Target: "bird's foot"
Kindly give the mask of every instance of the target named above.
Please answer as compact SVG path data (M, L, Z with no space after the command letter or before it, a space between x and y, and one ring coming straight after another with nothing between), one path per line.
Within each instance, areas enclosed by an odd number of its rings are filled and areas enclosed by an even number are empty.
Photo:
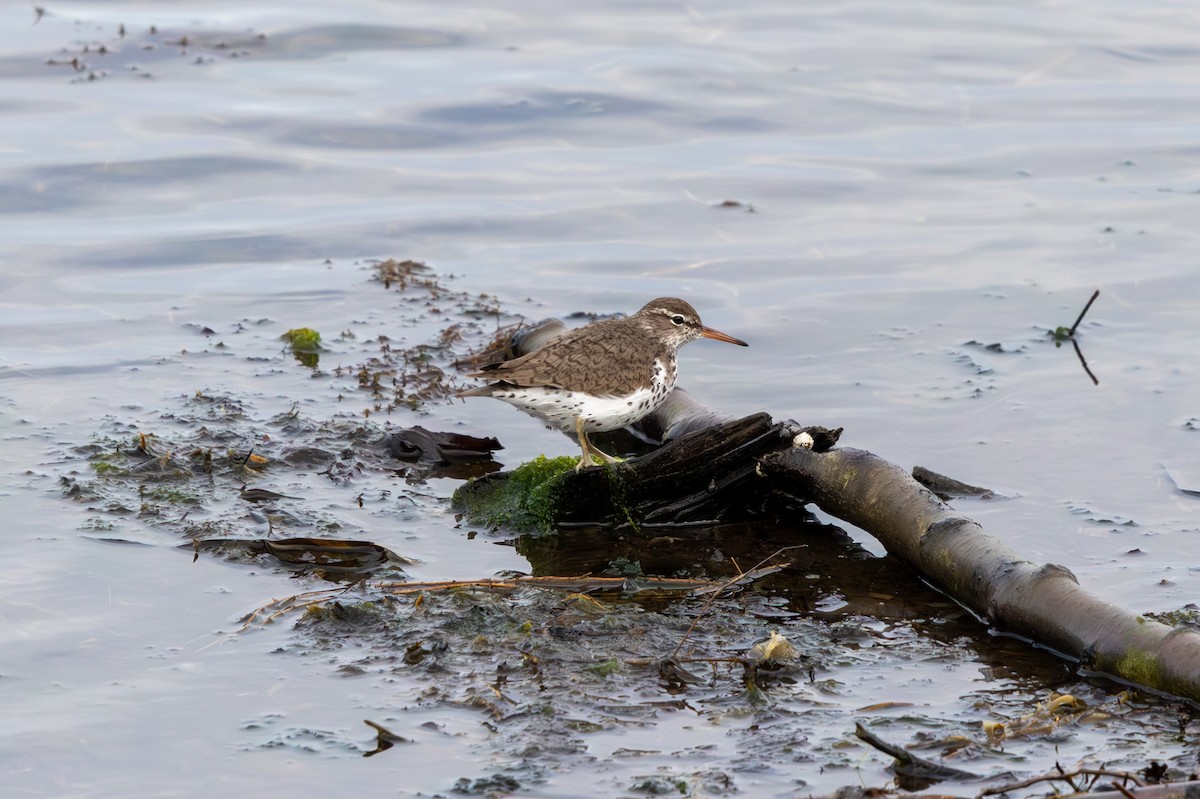
M592 466L594 458L598 458L603 464L613 464L622 462L622 459L611 456L597 449L589 440L586 432L584 419L580 417L575 420L576 435L582 449L582 458L576 466L576 471Z
M601 465L605 465L623 463L624 459L609 455L599 450L593 448L584 453L574 470L579 471L585 468Z

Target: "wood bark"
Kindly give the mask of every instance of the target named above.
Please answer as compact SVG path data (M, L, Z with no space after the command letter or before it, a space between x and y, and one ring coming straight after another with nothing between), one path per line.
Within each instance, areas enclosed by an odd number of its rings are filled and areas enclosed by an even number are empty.
M711 524L745 516L742 510L747 504L762 504L762 482L755 472L759 456L789 448L795 433L791 426L772 422L767 414L761 413L715 426L694 430L649 453L629 461L560 474L551 478L550 507L531 512L529 522L547 530L578 526L635 526L662 524ZM459 487L451 507L485 522L491 499L508 492L513 473L496 473ZM814 438L829 446L836 437L836 431L813 430Z
M694 431L653 452L630 461L569 474L557 504L559 523L589 524L602 519L607 522L645 524L714 521L720 518L724 510L758 491L755 468L756 456L780 447L781 430L763 413L714 427Z
M899 467L863 450L841 449L823 453L795 449L763 457L759 471L783 492L798 492L825 511L872 534L894 555L910 563L941 589L999 631L1023 638L1079 663L1083 670L1107 675L1127 683L1200 702L1200 634L1187 628L1173 628L1134 614L1086 592L1068 569L1054 564L1040 565L1027 561L971 519L953 510Z

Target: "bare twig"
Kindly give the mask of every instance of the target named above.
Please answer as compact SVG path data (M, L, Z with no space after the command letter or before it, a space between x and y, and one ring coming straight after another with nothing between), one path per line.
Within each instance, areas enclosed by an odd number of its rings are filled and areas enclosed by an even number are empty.
M1045 781L1065 780L1074 787L1073 777L1084 776L1108 777L1132 782L1141 788L1147 784L1135 774L1127 772L1119 772L1097 769L1081 768L1071 772L1065 772L1059 767L1058 773L1054 773L1036 776L1025 780L985 789L976 796L982 797L1006 793Z
M1093 381L1094 385L1098 385L1099 381L1090 369L1084 357L1077 341L1073 337L1071 340L1075 351L1086 373Z
M856 723L855 732L856 737L878 750L891 756L896 762L894 769L899 774L939 781L949 779L979 779L977 774L919 757L903 747L889 742L876 735L860 723Z
M1073 338L1078 327L1094 302L1099 297L1100 293L1099 289L1096 289L1093 294L1082 310L1075 322L1070 329L1068 335L1069 337Z

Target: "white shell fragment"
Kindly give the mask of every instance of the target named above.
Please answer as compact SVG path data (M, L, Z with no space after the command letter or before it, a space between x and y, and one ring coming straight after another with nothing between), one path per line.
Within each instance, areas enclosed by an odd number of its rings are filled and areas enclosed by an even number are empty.
M812 449L814 445L814 439L807 431L797 434L793 439L792 444L793 448L806 449Z

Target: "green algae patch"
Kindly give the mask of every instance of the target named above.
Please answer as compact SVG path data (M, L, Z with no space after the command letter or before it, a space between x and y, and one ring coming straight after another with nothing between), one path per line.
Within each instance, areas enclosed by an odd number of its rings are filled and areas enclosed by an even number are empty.
M1156 685L1161 684L1161 664L1155 656L1143 650L1133 649L1124 653L1115 666L1115 673L1120 675L1124 678L1142 685Z
M308 328L296 328L289 330L281 336L281 339L289 343L295 352L319 352L321 344L321 337L318 331Z
M144 503L151 502L158 504L202 506L205 498L194 493L175 488L170 488L163 486L153 486L151 487L141 487L140 492L140 497Z
M470 524L507 529L519 532L548 532L553 530L560 493L565 475L573 472L577 460L570 456L551 458L539 456L509 472L490 476L472 481L457 489L453 498L453 506Z
M375 624L381 624L393 611L379 602L370 601L351 603L334 602L327 604L313 603L307 606L302 618L302 623L319 623L324 622L349 626L359 626Z
M626 471L612 466L605 466L605 473L608 479L608 486L610 494L609 502L613 510L614 516L630 526L635 531L639 531L638 521L631 510L633 502L630 492L630 487L625 478Z
M601 677L607 677L615 675L619 673L621 669L621 663L615 657L611 657L606 660L599 663L590 664L586 668L595 674Z
M620 463L576 471L577 458L570 456L551 458L540 456L510 472L491 474L460 487L453 496L452 508L470 524L522 533L549 533L566 526L625 526L639 533L640 512L633 505L626 473L629 467Z
M318 365L321 348L321 337L318 331L307 327L290 329L279 338L290 345L297 360L303 365L309 367L314 367Z

